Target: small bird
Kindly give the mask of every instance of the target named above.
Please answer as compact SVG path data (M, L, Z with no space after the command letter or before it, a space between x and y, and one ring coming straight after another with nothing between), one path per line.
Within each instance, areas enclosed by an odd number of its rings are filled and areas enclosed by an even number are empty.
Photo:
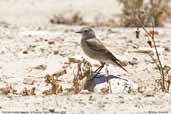
M111 64L115 66L119 66L121 68L125 71L128 72L121 64L121 61L114 56L101 42L101 41L97 39L94 31L89 27L84 27L79 31L75 33L79 33L82 34L81 45L82 48L85 54L89 57L93 59L98 60L101 64L101 65L95 72L99 71L103 68L105 64Z

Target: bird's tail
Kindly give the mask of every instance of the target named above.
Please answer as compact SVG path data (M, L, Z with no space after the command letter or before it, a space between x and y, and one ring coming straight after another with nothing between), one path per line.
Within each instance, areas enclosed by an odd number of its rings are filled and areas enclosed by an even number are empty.
M121 61L114 56L112 58L112 62L114 62L114 64L118 65L118 66L128 73L128 72L121 64L123 63Z

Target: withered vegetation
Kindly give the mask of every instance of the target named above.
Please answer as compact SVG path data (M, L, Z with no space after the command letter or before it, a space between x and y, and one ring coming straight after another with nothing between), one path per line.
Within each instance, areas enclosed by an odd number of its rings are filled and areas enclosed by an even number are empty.
M160 81L160 86L162 91L165 92L169 92L170 88L171 79L170 76L169 72L171 68L169 66L165 65L163 67L163 65L160 58L158 50L156 44L155 39L155 35L156 35L160 34L154 30L155 24L155 19L152 19L151 22L150 26L152 27L152 30L148 30L145 26L143 22L142 14L141 12L137 13L136 18L136 23L140 23L138 24L142 26L142 28L146 34L145 36L149 39L148 40L147 42L150 47L155 49L155 54L157 58L157 62L156 59L154 57L149 54L152 59L156 65L158 70L159 70L161 77L159 83ZM139 28L139 26L136 27Z
M55 73L51 75L47 74L45 77L45 83L50 84L51 84L51 88L49 90L45 90L42 94L47 95L56 94L64 92L63 91L63 89L61 85L60 86L60 82L63 80L59 80L59 77L67 73L65 69L64 69L59 72Z
M151 19L154 19L154 25L155 27L162 26L166 20L166 19L171 17L171 6L169 4L171 1L169 0L118 0L123 6L122 10L121 21L122 26L127 27L131 27L142 26L142 24L146 27L149 27L149 23L151 23ZM136 18L137 10L138 12L142 11L145 12L142 19L141 17L141 20L142 22L143 23L136 23L137 22L135 16Z
M72 25L81 25L92 26L97 27L101 26L116 27L120 25L114 20L114 18L107 19L105 20L101 18L98 17L98 16L94 18L93 22L86 22L83 18L83 17L80 12L74 12L76 13L71 13L70 16L65 16L65 14L61 14L55 15L52 16L49 21L50 21L51 24L57 24Z
M90 77L90 76L92 72L92 67L90 63L84 59L82 61L74 59L75 58L69 58L69 62L71 63L75 63L76 64L76 68L74 69L77 69L73 71L74 76L73 83L72 87L70 88L66 88L65 90L69 92L78 93L82 90L80 89L85 89L86 87L86 85L88 77Z

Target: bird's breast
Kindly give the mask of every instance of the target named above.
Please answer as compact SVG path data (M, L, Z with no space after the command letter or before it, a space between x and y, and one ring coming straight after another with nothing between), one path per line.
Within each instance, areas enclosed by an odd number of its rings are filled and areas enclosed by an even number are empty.
M92 58L95 58L94 54L95 56L95 52L90 48L86 42L87 41L81 40L81 47L84 53L88 56Z

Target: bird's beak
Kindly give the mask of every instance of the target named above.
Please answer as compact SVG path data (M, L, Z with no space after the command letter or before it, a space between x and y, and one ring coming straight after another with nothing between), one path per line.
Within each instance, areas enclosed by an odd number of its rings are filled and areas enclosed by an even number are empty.
M81 29L80 31L74 32L77 33L82 33Z

